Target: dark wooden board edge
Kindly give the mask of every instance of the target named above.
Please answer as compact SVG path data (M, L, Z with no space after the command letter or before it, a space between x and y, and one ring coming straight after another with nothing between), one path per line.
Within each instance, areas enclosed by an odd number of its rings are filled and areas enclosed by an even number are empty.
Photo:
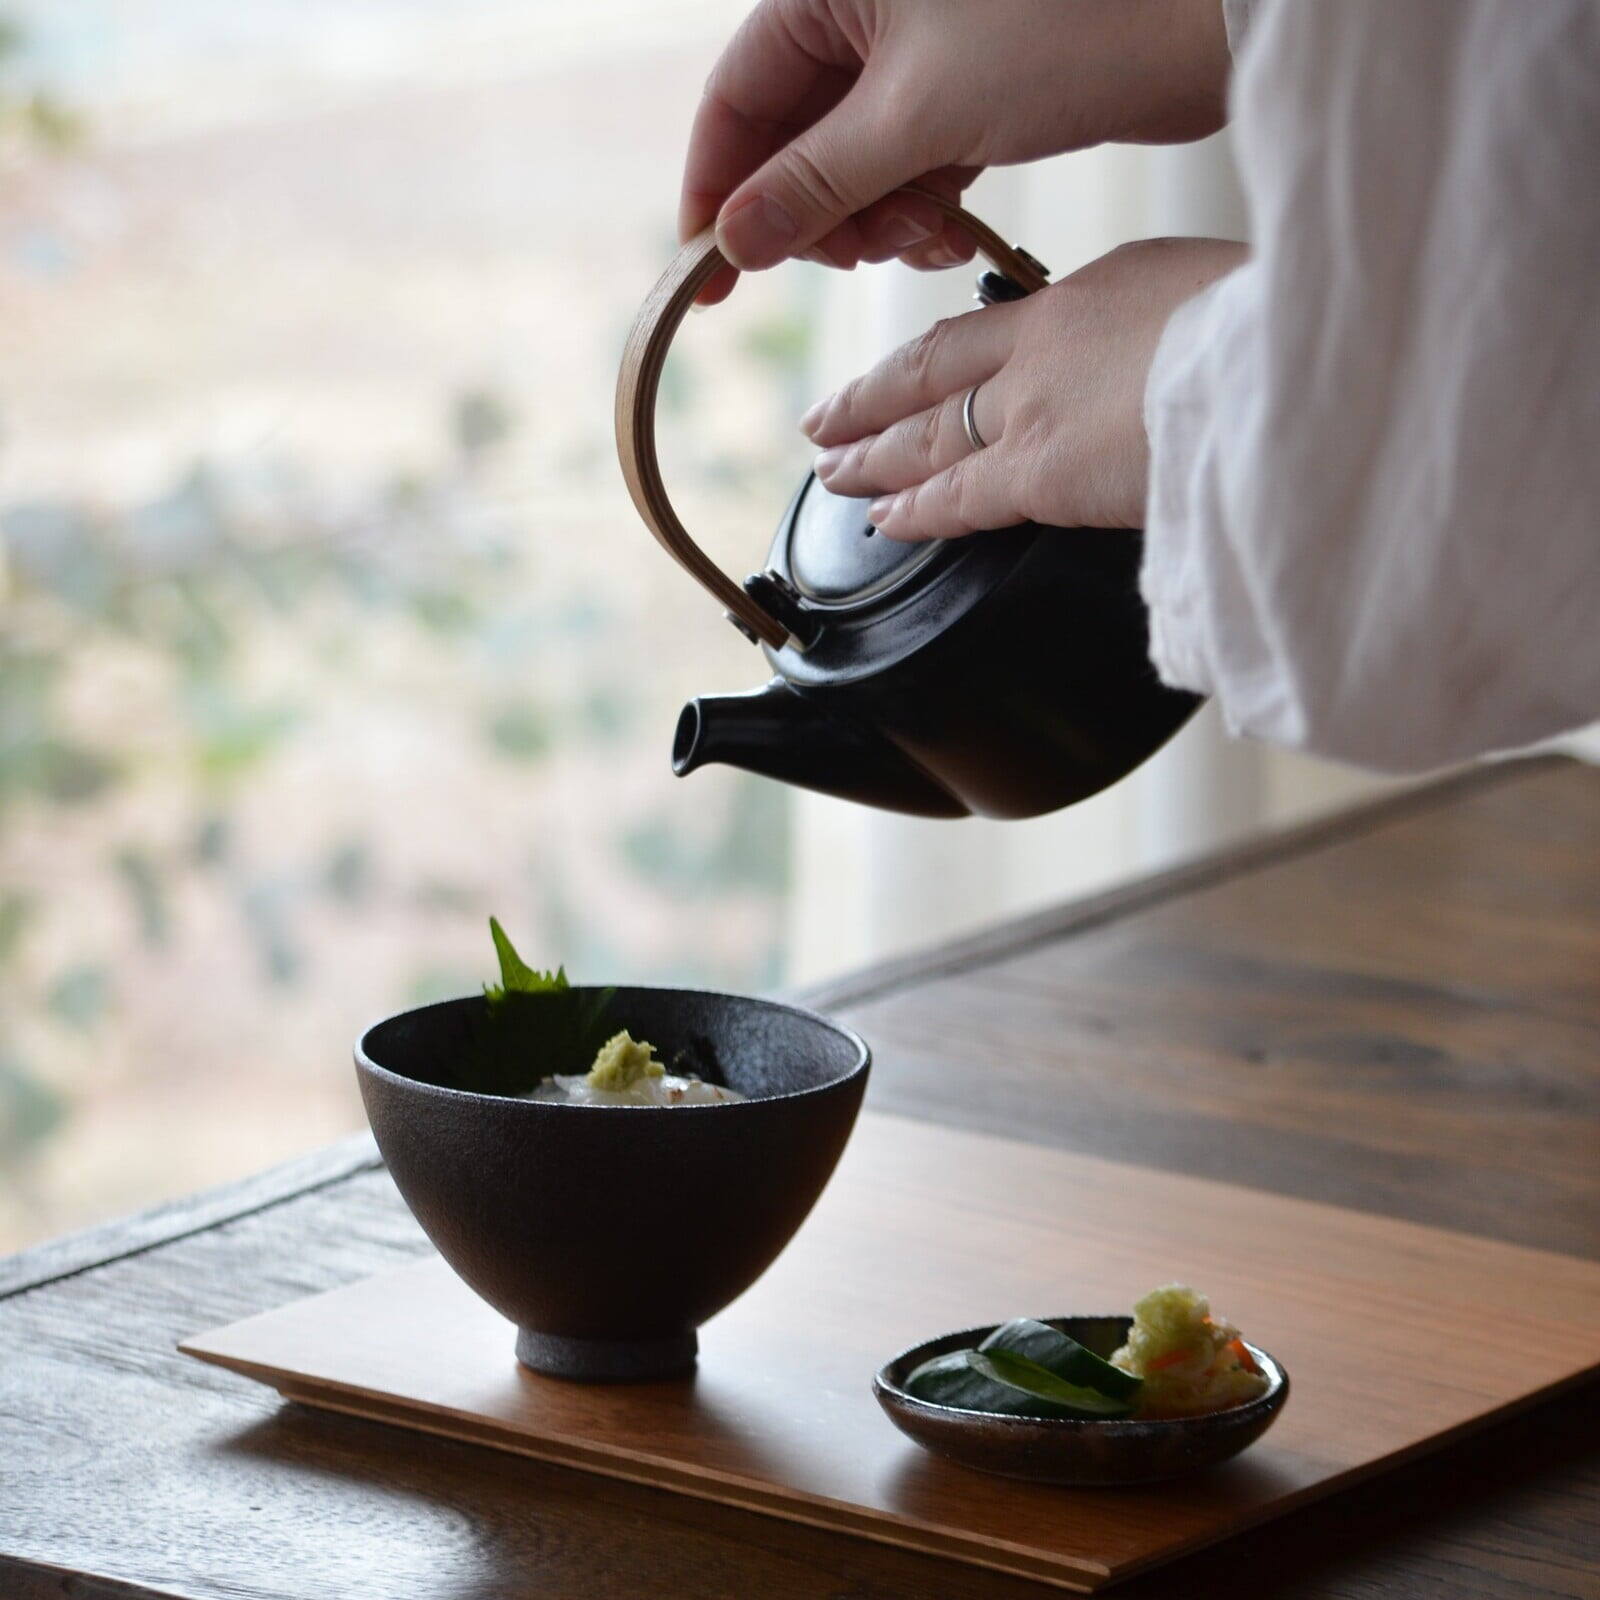
M0 1554L0 1595L6 1600L186 1600L179 1590L159 1589L107 1577L85 1575L75 1570Z
M1073 1593L1095 1594L1244 1536L1270 1522L1450 1448L1598 1379L1597 1368L1571 1375L1417 1443L1293 1493L1249 1516L1225 1532L1200 1536L1160 1554L1113 1569L1074 1570L1065 1562L962 1538L912 1522L859 1514L827 1502L807 1503L695 1474L666 1471L557 1440L543 1440L484 1425L471 1417L441 1412L420 1413L386 1397L340 1388L190 1352L199 1358L276 1388L284 1400L376 1424L420 1432L609 1477L957 1562L963 1565L1025 1578Z
M1580 762L1563 754L1539 754L1471 766L1300 823L1251 835L1238 843L1122 883L1100 893L1074 899L1028 915L1006 919L971 934L869 965L845 976L789 991L785 998L818 1010L838 1009L880 999L908 985L967 971L1237 877L1336 845L1480 791L1531 778Z
M855 1537L1030 1580L1075 1593L1094 1594L1244 1536L1266 1524L1435 1455L1562 1396L1600 1381L1600 1364L1574 1372L1401 1449L1347 1469L1255 1509L1226 1530L1200 1534L1168 1550L1114 1567L958 1535L917 1521L867 1513L832 1500L800 1500L736 1478L680 1469L675 1465L586 1447L580 1441L527 1434L472 1414L415 1405L380 1392L325 1381L270 1364L220 1355L182 1342L179 1352L277 1390L284 1400L378 1424L446 1438Z
M961 1538L927 1525L865 1513L837 1502L796 1500L742 1481L682 1471L584 1447L574 1441L539 1438L484 1424L469 1415L437 1411L420 1413L402 1404L368 1392L324 1385L315 1380L281 1380L247 1372L244 1365L196 1356L272 1385L286 1401L415 1432L421 1432L740 1509L837 1534L842 1533L1083 1594L1094 1593L1112 1579L1108 1568L1031 1556L1026 1550Z
M1590 1367L1530 1392L1418 1442L1296 1492L1253 1515L1222 1535L1197 1539L1171 1554L1129 1564L1116 1572L1110 1582L1118 1584L1183 1559L1226 1544L1268 1523L1438 1455L1561 1397L1598 1381L1600 1368Z
M271 1207L382 1165L370 1133L360 1133L241 1179L0 1258L0 1300L163 1245Z

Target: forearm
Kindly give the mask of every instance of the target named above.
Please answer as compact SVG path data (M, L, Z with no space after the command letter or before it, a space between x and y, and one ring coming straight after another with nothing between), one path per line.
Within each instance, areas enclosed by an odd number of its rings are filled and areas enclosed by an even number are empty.
M1168 680L1214 693L1235 730L1387 770L1420 770L1547 737L1600 715L1600 544L1594 525L1600 498L1600 217L1586 172L1600 136L1600 18L1582 4L1342 0L1340 6L1286 5L1263 14L1239 90L1235 130L1256 230L1256 260L1178 313L1164 336L1146 393L1152 456L1145 581L1158 667Z
M1208 137L1226 125L1233 58L1249 22L1244 0L1160 0L1127 0L1108 8L1094 1L1103 18L1099 27L1116 31L1103 45L1105 55L1120 60L1125 83L1139 86L1136 94L1127 94L1119 83L1103 79L1104 103L1093 110L1070 110L1061 125L1060 151L1082 147L1086 130L1102 130L1092 142L1183 143ZM1081 102L1090 84L1084 84L1075 97ZM1040 97L1048 96L1048 86L1040 84Z

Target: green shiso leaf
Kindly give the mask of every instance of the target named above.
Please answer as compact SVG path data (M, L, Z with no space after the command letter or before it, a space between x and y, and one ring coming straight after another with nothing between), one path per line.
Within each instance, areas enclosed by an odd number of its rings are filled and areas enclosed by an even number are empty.
M551 972L539 972L522 960L497 919L490 918L490 931L499 960L501 983L484 985L484 1008L470 1017L468 1045L443 1076L450 1086L488 1095L521 1096L532 1092L544 1078L554 1075L580 1075L588 1070L607 1033L604 1018L616 991L577 989L571 985L562 966Z
M531 968L522 960L496 918L491 915L489 922L491 936L499 959L501 982L500 986L484 985L484 992L492 1009L505 1000L508 994L530 994L564 992L571 988L562 965L553 972L541 972Z

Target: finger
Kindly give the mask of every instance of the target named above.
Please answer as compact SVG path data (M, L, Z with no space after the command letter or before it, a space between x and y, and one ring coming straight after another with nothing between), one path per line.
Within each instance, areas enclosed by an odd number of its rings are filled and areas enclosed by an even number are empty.
M971 235L954 223L946 223L940 234L904 257L908 265L919 271L939 271L971 262L976 254L976 243Z
M679 206L679 237L686 241L714 220L730 194L794 134L841 99L860 66L860 58L822 9L802 41L775 0L766 0L751 12L724 50L706 84L691 132Z
M937 238L948 225L945 212L931 200L899 190L865 208L856 218L863 244L863 259L876 262L892 259ZM915 187L958 203L964 187L976 177L978 169L970 167L949 167L917 177Z
M936 406L894 424L878 434L824 451L813 468L829 492L854 497L881 495L919 484L973 453L974 447L966 432L963 415L970 386L952 394ZM992 447L1002 438L1001 407L990 394L992 383L977 388L974 419L981 437Z
M842 444L882 431L897 421L935 405L948 395L983 382L1001 369L1012 353L1019 302L993 306L936 323L924 334L897 349L865 375L854 380L801 418L800 428L819 446Z
M989 447L966 456L949 468L919 484L873 501L868 512L873 526L888 537L909 542L960 537L976 531L1005 528L1028 520L1019 502L1017 487L1023 475L1005 447Z
M847 271L852 270L863 260L868 259L853 219L847 219L843 224L802 254L802 259ZM737 281L739 274L735 268L725 266L717 270L697 295L694 303L695 307L707 307L727 299Z
M814 259L843 270L853 270L865 257L862 239L856 220L847 218L804 253L806 259Z
M925 143L900 124L884 125L891 97L879 91L868 71L830 111L796 134L732 194L718 217L718 239L725 256L746 271L765 268L812 245L840 223L926 170Z
M944 211L933 201L899 189L861 211L818 241L829 264L850 269L861 262L878 263L893 259L925 242L935 241L947 230L964 241L968 237L946 218ZM979 168L949 167L917 177L916 186L958 203L963 187L977 176Z
M707 84L692 130L679 207L679 237L685 241L712 222L730 193L796 131L827 112L849 88L856 64L847 42L822 36L812 51L801 50L784 27L775 28L771 3L758 7L734 37ZM718 272L697 295L695 304L704 308L726 299L737 280L736 269ZM857 254L834 246L824 258L826 264L853 265Z
M720 303L730 295L737 282L739 275L735 269L724 266L716 271L699 293L694 303L695 307L707 307Z
M869 207L856 218L862 245L862 260L877 263L889 261L937 236L943 221L934 207L925 203L914 209L904 207L897 194L889 196Z

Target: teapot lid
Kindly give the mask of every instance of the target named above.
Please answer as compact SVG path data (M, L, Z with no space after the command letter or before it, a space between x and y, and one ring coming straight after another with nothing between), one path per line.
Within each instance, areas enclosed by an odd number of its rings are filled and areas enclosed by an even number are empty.
M852 605L882 596L935 558L942 546L936 542L909 543L884 537L872 525L867 514L870 499L833 495L812 475L807 475L781 531L773 555L799 595L815 604L832 607Z

